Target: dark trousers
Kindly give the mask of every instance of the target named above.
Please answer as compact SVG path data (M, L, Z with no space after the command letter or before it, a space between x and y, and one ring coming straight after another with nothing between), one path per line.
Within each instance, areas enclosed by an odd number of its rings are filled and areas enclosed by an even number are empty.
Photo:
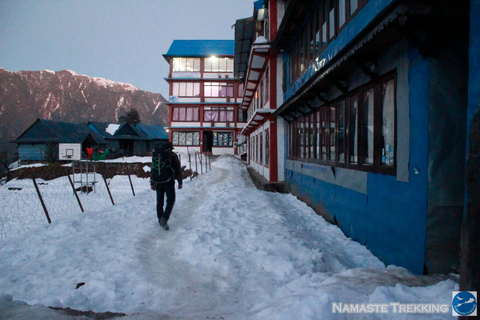
M174 207L175 199L175 180L173 179L166 183L156 183L157 205L157 216L160 221L163 216L167 222ZM165 210L164 209L164 202L165 194L167 200Z

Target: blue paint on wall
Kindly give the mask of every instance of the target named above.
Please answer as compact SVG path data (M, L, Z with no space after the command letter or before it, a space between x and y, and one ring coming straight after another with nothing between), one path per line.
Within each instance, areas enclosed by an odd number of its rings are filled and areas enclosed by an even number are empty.
M427 221L428 189L429 81L429 62L421 56L415 48L409 48L408 92L400 92L396 94L408 94L409 102L410 134L409 157L409 182L397 181L396 176L368 173L366 194L323 181L289 169L286 170L286 185L293 193L313 207L328 220L336 222L346 235L366 246L385 263L402 266L417 274L423 274L425 262L426 226Z
M469 149L468 136L473 115L478 108L479 110L480 100L480 49L480 18L480 1L470 1L470 33L469 56L469 68L470 72L469 77L468 100L467 123L467 150Z

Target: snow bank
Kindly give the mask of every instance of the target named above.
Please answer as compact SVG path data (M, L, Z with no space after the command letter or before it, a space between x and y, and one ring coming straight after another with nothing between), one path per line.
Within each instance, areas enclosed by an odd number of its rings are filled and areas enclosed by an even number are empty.
M95 212L91 211L61 220L0 243L0 293L28 303L83 310L122 312L129 313L128 319L141 319L145 317L191 319L209 318L246 319L432 319L432 314L352 314L332 312L332 303L422 303L449 304L452 290L458 289L458 281L442 276L416 276L401 268L392 266L386 267L363 246L345 237L339 228L328 223L292 195L263 192L254 187L244 166L233 157L224 157L212 163L212 170L196 179L184 182L184 189L177 191L177 201L170 222L170 232L162 230L155 219L155 192L146 191L137 195L133 200ZM434 319L452 319L450 310L448 314L436 314ZM0 304L11 305L12 301L4 299ZM77 289L78 282L85 284Z

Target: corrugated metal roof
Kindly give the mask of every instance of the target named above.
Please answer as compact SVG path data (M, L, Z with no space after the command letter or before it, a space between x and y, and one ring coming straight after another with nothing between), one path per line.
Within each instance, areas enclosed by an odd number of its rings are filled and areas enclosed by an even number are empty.
M168 140L169 138L168 134L165 130L163 126L155 125L137 124L137 128L138 127L147 134L148 137L153 140L161 139L165 139Z
M125 123L114 133L113 139L139 140L151 141L152 140L168 140L168 134L165 130L163 126L156 125L136 124L132 124Z
M233 56L234 52L235 40L174 40L167 53L163 55L167 61L169 57L201 57L214 55L221 56Z
M16 143L43 143L47 142L60 143L82 143L91 132L89 128L86 124L70 123L53 121L51 120L37 119L37 121L31 126L19 137L11 142Z

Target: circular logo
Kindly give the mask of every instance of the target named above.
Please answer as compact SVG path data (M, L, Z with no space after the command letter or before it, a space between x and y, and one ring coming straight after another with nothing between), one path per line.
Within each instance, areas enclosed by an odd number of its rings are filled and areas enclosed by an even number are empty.
M463 291L458 293L454 296L452 303L453 308L457 314L464 316L467 316L471 314L476 310L477 302L475 296L471 293L467 291Z

